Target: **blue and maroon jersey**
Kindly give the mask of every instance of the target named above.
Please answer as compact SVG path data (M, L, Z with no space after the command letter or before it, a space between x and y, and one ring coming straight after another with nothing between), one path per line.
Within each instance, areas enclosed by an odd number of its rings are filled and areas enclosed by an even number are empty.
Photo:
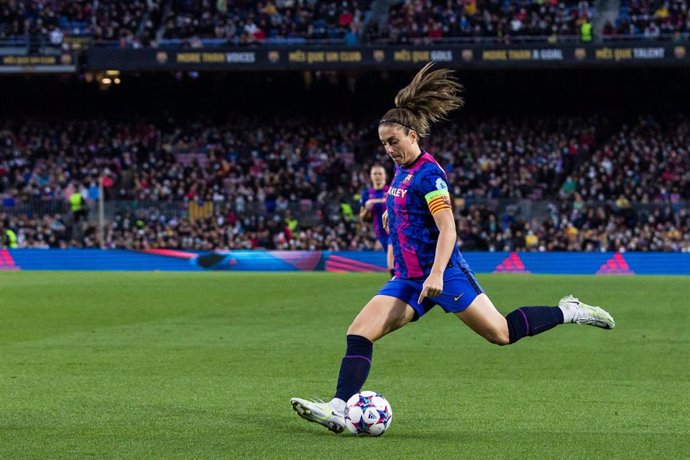
M370 187L364 190L361 195L360 204L363 208L368 200L376 200L371 209L372 221L372 225L377 239L387 239L387 234L383 226L382 217L383 214L386 210L386 199L389 188L387 184L381 189L377 189ZM384 246L385 251L386 246Z
M390 236L390 241L393 246L395 277L404 279L425 277L429 275L435 256L437 241L440 233L432 215L442 210L451 208L446 173L429 153L423 152L411 165L403 166L396 165L395 174L388 192L387 202ZM466 265L456 245L450 257L450 262L455 266Z

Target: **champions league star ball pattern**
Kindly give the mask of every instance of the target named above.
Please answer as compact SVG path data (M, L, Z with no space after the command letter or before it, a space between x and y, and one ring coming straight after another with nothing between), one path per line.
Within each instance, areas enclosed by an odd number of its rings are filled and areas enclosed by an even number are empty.
M345 411L345 423L348 430L354 434L359 435L380 436L388 429L392 421L392 410L388 401L381 395L372 391L364 391L354 395L347 401Z

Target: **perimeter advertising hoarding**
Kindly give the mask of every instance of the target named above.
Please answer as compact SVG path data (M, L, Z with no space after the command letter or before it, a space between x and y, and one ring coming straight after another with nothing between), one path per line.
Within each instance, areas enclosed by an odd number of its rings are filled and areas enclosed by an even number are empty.
M65 53L60 55L18 55L14 54L0 55L0 73L72 73L76 71L76 56L70 53Z
M214 49L105 49L93 48L87 52L87 67L93 70L151 71L180 70L216 70L221 71L244 70L365 69L418 69L421 64L433 60L452 68L509 68L634 66L681 66L690 64L688 45L648 42L637 42L614 45L587 45L499 46L495 45L477 46L389 47L332 47L326 48L304 47L271 47Z
M152 271L319 271L342 272L380 272L382 276L387 274L384 252L361 251L357 252L339 251L279 251L247 250L208 252L155 249L141 251L119 250L93 250L67 249L63 250L23 249L14 250L0 249L0 276L3 271L40 270ZM464 256L475 273L598 275L690 275L690 253L652 253L632 252L628 253L564 252L465 252Z

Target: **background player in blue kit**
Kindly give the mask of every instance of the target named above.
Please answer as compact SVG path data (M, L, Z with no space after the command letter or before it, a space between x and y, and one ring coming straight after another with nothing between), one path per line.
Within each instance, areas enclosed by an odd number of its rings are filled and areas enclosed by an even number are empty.
M461 87L447 69L433 70L430 63L418 72L411 83L400 91L395 99L396 108L389 110L379 122L379 137L387 153L395 163L395 173L387 196L387 217L394 254L395 276L364 307L347 330L347 349L341 364L335 396L329 403L298 398L291 398L292 406L302 418L325 426L336 433L343 430L345 401L360 390L370 371L374 341L419 318L436 305L457 316L474 331L492 343L500 345L512 344L524 337L536 335L564 323L586 324L608 329L615 327L614 319L603 309L586 305L573 296L562 297L557 306L523 306L504 316L494 307L456 246L457 235L446 174L430 154L421 150L419 140L428 135L431 124L444 118L446 114L462 105Z
M392 245L390 245L388 231L384 227L383 220L383 216L386 211L386 200L389 187L386 183L387 178L385 168L379 164L375 164L370 171L370 176L372 187L365 188L361 194L359 218L363 222L371 222L374 233L382 248L387 253L387 267L393 276L393 252Z

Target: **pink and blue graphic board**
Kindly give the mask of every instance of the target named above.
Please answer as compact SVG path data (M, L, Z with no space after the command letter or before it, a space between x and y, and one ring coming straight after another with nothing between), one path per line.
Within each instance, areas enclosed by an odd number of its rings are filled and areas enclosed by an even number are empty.
M47 270L178 271L326 271L342 273L349 272L379 272L386 273L385 256L382 252L316 251L273 251L251 250L207 252L172 250L147 250L143 251L79 249L51 250L32 249L1 249L0 254L0 271L17 270ZM621 275L690 275L690 253L577 253L553 252L547 253L525 252L466 252L462 254L476 273L523 273L546 274Z

